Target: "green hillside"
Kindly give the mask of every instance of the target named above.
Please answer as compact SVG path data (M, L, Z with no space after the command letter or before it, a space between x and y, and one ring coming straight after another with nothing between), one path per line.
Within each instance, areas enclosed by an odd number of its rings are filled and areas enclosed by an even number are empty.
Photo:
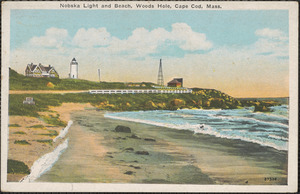
M270 111L269 106L279 105L279 103L274 101L242 100L241 101L230 96L220 91L213 89L192 88L193 92L188 94L94 94L84 93L52 94L9 94L9 115L39 116L38 112L48 110L48 106L58 106L65 102L84 103L89 103L101 110L122 111L155 110L173 110L186 108L191 109L234 109L246 106L254 106L256 111ZM137 83L130 87L123 83L113 82L101 82L101 83L84 80L49 78L31 78L19 74L10 68L10 90L77 90L100 89L112 89L137 88L137 85L144 88L151 88L152 83ZM34 98L35 105L22 104L24 99L29 96Z
M27 77L23 75L19 74L14 70L10 68L9 71L9 86L10 90L78 90L101 89L117 89L138 88L135 86L127 86L126 84L119 82L96 82L78 79L69 79L49 78L45 77L41 78ZM151 88L152 83L146 83L135 83L135 85L140 85L142 89Z
M89 103L101 110L122 111L154 110L173 110L187 108L191 109L194 108L198 109L201 108L205 109L218 108L228 109L231 108L238 108L241 104L239 101L225 94L215 90L198 90L204 92L204 95L195 93L189 94L91 94L87 93L49 94L9 94L9 115L39 116L38 112L48 110L48 106L58 106L65 102L82 103ZM22 104L24 99L29 96L34 98L35 105Z

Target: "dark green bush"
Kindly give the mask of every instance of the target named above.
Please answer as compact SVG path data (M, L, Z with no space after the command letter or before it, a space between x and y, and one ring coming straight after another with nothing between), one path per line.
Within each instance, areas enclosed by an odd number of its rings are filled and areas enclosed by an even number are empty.
M18 124L10 124L7 126L12 127L22 127Z
M30 143L25 140L16 140L15 139L14 144L27 145L32 145Z
M27 134L25 132L21 131L17 131L17 132L12 133L14 134Z
M44 125L39 124L37 125L30 126L27 128L44 128Z
M20 161L9 159L8 158L7 165L7 173L14 173L25 174L29 174L30 172L30 171L27 165L24 163Z

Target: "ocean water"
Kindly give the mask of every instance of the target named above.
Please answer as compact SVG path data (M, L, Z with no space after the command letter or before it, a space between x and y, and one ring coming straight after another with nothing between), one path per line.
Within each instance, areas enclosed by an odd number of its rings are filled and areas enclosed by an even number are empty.
M172 111L164 110L148 111L126 112L109 113L105 114L105 117L115 119L130 121L171 128L182 130L189 130L195 133L206 134L221 138L234 139L238 139L243 141L250 142L274 148L278 150L288 150L288 136L289 130L288 107L286 104L281 106L277 106L271 107L272 112L268 113L253 112L254 108L250 107L250 108L227 110L215 110L187 109Z

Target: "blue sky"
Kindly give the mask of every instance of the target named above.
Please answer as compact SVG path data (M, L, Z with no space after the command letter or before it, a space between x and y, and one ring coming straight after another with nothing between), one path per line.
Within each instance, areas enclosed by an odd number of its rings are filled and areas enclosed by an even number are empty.
M11 10L11 38L10 42L11 56L11 67L22 73L27 63L53 64L58 71L61 77L68 77L68 65L73 57L76 57L80 65L80 72L79 77L83 79L97 80L95 69L101 67L105 81L146 81L155 82L157 77L158 59L163 57L165 80L169 80L173 77L183 77L188 87L199 87L220 89L234 96L284 96L288 95L288 14L288 10L231 11L227 10L219 11L204 11L126 10ZM271 72L268 77L263 73L257 73L257 68L261 68L260 72L266 71ZM245 86L253 89L246 95L244 90ZM281 91L274 94L275 88ZM129 69L135 69L134 73Z
M253 33L255 30L267 27L273 29L279 29L288 34L288 11L279 11L275 10L263 11L182 11L163 11L157 10L153 11L131 10L75 10L12 10L11 15L11 29L12 33L11 42L11 49L14 49L34 36L42 36L48 28L53 27L69 29L67 30L71 36L75 34L79 28L93 28L106 27L108 32L121 39L127 38L131 34L133 30L139 27L143 27L150 30L161 27L171 31L171 24L183 22L189 24L193 30L206 34L207 38L216 44L221 45L247 45L256 41L257 39Z

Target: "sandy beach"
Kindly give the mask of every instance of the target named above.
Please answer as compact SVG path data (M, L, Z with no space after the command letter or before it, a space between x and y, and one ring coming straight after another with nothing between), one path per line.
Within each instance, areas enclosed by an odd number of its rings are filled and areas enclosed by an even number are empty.
M23 162L30 168L36 160L45 154L50 152L54 150L63 140L62 138L53 143L52 141L59 133L64 127L56 126L49 124L45 123L42 119L33 117L17 116L9 116L9 141L8 159L15 160ZM49 116L50 115L59 114L59 118L66 123L70 120L70 113L74 111L84 110L85 108L89 108L93 107L89 104L85 104L65 103L58 107L49 107L49 112L42 112L38 114L43 115ZM8 182L17 182L21 180L26 174L9 173L7 177Z
M272 148L260 146L259 144L248 143L237 140L224 139L202 134L194 134L190 131L173 129L138 123L109 119L104 117L105 111L86 110L82 111L76 111L72 113L71 118L74 122L68 134L69 140L69 146L52 168L37 180L39 182L80 182L103 183L156 183L179 184L220 184L243 185L287 184L287 153L284 151L279 151ZM114 129L119 125L130 127L131 133L117 132ZM276 181L269 181L267 177L275 177Z

